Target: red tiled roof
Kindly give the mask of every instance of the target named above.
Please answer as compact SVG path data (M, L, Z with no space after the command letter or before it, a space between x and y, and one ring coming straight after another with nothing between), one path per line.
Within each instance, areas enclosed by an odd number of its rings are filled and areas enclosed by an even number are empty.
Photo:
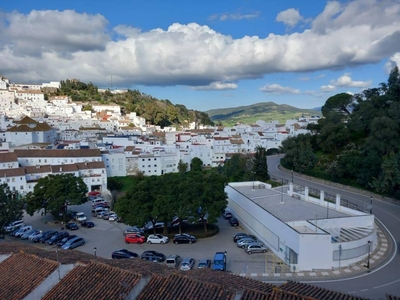
M25 169L21 167L21 168L4 169L0 169L0 177L10 177L25 176Z
M280 290L291 292L302 296L313 297L316 299L331 299L352 300L362 300L367 298L364 298L339 292L333 291L319 287L303 283L291 281L290 281L280 286Z
M17 155L13 152L7 152L5 153L0 153L0 163L15 162L17 162Z
M101 153L100 149L44 149L33 149L29 150L25 149L15 149L14 151L17 155L18 158L23 157L101 157Z
M97 262L92 262L87 265L79 265L74 268L43 297L42 300L61 299L83 299L87 300L96 299L126 299L131 291L141 278L140 275L127 271L116 268Z
M154 275L149 282L136 299L139 300L157 300L161 299L166 300L189 299L194 300L202 300L206 299L209 300L218 299L234 300L236 293L222 288L222 287L216 284L206 283L183 276L181 275L176 274L165 277Z
M23 299L45 280L48 276L56 270L58 265L56 262L34 256L28 254L21 253L17 254L13 254L7 259L0 263L0 299L11 299L16 300Z

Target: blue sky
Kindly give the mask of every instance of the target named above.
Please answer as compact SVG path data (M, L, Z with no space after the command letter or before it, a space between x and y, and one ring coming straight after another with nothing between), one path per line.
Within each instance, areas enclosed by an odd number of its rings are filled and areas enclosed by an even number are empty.
M203 111L218 108L234 107L270 101L302 108L321 107L329 97L342 92L357 93L387 80L390 69L400 63L400 1L394 0L324 1L320 0L289 1L241 0L219 1L156 0L68 1L19 0L3 2L0 9L0 74L17 83L36 83L75 78L85 82L91 81L100 87L111 88L136 89L160 99L168 99L175 104L183 104L188 108Z

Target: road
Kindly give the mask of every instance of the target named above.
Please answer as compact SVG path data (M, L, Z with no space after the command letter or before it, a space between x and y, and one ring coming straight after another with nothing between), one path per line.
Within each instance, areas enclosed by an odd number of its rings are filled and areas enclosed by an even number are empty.
M372 210L377 220L383 224L391 234L394 240L392 251L387 261L383 266L355 278L325 282L320 281L312 282L314 285L334 290L352 294L373 299L386 299L385 294L400 296L400 257L399 253L400 233L399 227L400 223L400 207L390 203L373 198L373 205ZM365 208L371 201L370 196L366 196L361 194L340 189L302 178L293 174L293 181L295 185L306 186L324 191L332 195L340 194L343 199L346 199ZM270 156L268 159L268 166L269 174L292 181L292 173L282 172L278 167L281 156Z

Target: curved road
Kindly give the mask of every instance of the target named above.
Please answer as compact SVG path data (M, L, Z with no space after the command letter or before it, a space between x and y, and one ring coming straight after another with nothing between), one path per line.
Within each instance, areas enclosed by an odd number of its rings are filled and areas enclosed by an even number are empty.
M400 239L400 207L377 199L373 199L373 213L378 220L383 223L394 239L394 244L387 263L382 266L372 269L370 273L366 273L353 278L331 281L315 281L311 284L318 286L337 291L348 293L367 298L376 299L386 299L385 294L400 296L400 257L399 253ZM323 190L327 193L335 195L340 194L342 198L346 199L362 207L370 204L370 197L318 183L299 177L294 176L293 184ZM278 169L281 157L277 156L268 156L268 166L269 174L292 181L292 174L284 172Z

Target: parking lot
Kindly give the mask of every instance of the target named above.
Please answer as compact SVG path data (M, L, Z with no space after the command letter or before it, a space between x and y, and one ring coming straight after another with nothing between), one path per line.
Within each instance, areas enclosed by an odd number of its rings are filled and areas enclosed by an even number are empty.
M218 222L220 230L218 234L210 238L202 239L198 239L196 243L192 244L184 244L176 245L170 242L167 244L125 244L124 240L123 231L128 226L122 223L112 222L92 217L91 212L91 205L89 202L79 206L70 206L72 210L86 213L88 220L95 222L95 227L91 228L85 228L81 227L72 233L82 237L86 240L86 244L76 249L77 250L92 254L106 258L111 258L111 254L114 250L124 248L139 254L147 250L155 250L166 255L177 254L183 257L190 257L195 258L196 262L200 259L208 259L212 260L216 251L227 251L227 270L236 274L268 273L281 272L288 272L288 268L269 250L266 254L261 253L249 255L242 249L237 247L233 240L234 234L240 232L250 232L241 227L231 227L228 221L222 218ZM25 224L31 225L36 229L45 230L50 229L61 230L61 225L50 222L52 218L50 215L44 216L38 213L33 216L25 215L24 220ZM52 246L40 245L39 246L50 250ZM29 243L29 241L23 241Z

